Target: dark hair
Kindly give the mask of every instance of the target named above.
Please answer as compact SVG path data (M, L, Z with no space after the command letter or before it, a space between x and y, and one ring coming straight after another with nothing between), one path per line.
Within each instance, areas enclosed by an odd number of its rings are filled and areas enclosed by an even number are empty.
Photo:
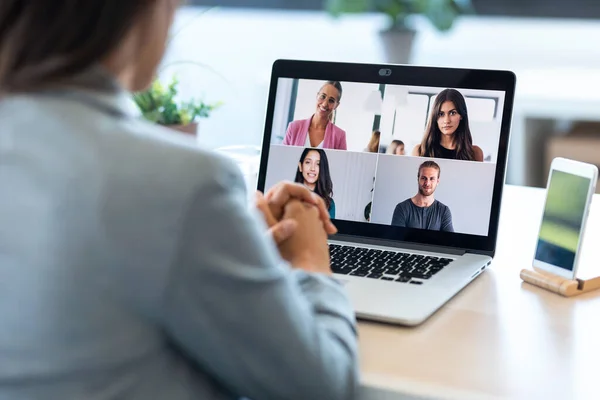
M319 153L320 157L319 170L319 174L314 192L324 199L324 201L327 208L329 208L333 200L333 184L331 179L328 161L325 151L321 149L305 148L300 157L299 162L302 166L305 159L310 151L315 151ZM296 175L294 181L297 183L304 183L304 178L301 171L296 167Z
M445 89L437 95L430 113L424 137L419 147L419 156L428 157L436 157L441 158L441 153L440 151L442 134L439 129L437 122L443 103L447 101L451 101L462 118L454 134L454 141L456 153L456 158L460 160L475 160L475 153L473 149L472 138L469 126L469 121L466 103L464 98L461 93L454 89Z
M0 92L13 92L33 89L37 86L61 81L85 70L100 61L113 51L124 38L136 19L148 11L155 0L137 0L117 1L95 0L76 1L58 0L3 0L0 4Z
M417 177L420 178L420 174L422 169L425 168L433 168L437 170L438 172L438 179L440 176L441 170L439 165L435 162L430 160L431 161L426 161L422 163L419 167L418 173Z

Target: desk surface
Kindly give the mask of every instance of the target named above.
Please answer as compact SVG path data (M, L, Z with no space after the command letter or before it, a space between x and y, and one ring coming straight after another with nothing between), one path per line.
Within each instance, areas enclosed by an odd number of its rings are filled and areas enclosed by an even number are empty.
M598 399L600 373L596 368L600 359L600 291L569 298L565 298L522 282L519 276L520 269L530 267L544 200L544 190L507 185L504 195L497 252L491 267L418 328L407 328L363 321L359 322L363 387L367 391L382 390L388 392L447 399L505 399ZM595 260L594 244L600 243L600 199L595 197L582 256L583 273L589 274ZM380 398L393 398L389 395Z

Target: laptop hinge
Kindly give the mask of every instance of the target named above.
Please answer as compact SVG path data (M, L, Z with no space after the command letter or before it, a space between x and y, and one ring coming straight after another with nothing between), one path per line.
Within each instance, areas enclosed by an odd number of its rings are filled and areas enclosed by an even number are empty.
M352 235L347 235L337 234L329 236L329 239L342 242L357 243L367 245L373 245L404 249L429 252L444 253L461 256L468 252L464 249L460 249L443 246L428 245L394 240L378 239L371 238Z

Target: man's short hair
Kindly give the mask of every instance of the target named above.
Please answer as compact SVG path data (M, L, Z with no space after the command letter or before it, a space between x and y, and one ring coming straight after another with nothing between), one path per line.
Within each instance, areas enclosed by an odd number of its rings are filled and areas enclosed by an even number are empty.
M437 170L438 172L438 177L439 179L441 170L439 165L434 161L433 161L429 160L431 161L426 161L422 163L419 167L418 173L417 177L420 178L420 174L422 169L425 168L433 168Z

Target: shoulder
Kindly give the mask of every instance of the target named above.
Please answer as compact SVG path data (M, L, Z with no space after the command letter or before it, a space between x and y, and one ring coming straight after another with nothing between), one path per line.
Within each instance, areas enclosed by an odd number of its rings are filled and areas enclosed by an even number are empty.
M241 172L235 163L230 159L215 152L199 148L195 138L169 129L140 121L137 128L139 149L143 152L137 160L146 164L154 165L160 171L162 176L173 174L166 179L180 182L193 187L199 185L214 183L218 181L241 180Z
M397 204L396 207L397 210L401 209L405 209L410 208L413 204L411 198L409 198Z
M420 144L417 144L413 149L411 155L415 156L419 156L420 154Z
M292 121L289 123L289 127L294 128L299 128L310 123L310 118L308 119L301 119Z
M335 199L331 198L331 202L329 207L328 210L330 211L334 211L336 209L336 205L334 200Z
M222 185L236 186L243 182L241 171L232 160L212 151L200 148L195 137L134 117L113 118L104 122L104 132L98 132L103 154L105 169L108 173L108 183L117 185L127 190L130 196L145 204L147 195L155 196L153 202L173 203L189 201L191 197L197 195L199 188L207 188ZM208 199L211 191L207 189L203 191Z
M435 200L436 207L443 213L450 212L450 208L446 205L438 200Z
M338 126L332 123L330 123L331 128L332 126L332 131L338 136L345 136L346 134L345 130L344 130Z
M475 161L482 161L484 160L484 156L483 151L479 146L474 145L473 148Z
M297 120L291 121L288 125L287 131L286 133L290 138L294 137L293 138L297 137L300 133L304 131L308 131L310 124L310 119L300 119L302 120Z
M135 202L147 203L151 198L153 202L175 202L184 198L199 185L227 176L242 175L238 167L231 161L205 150L199 148L195 137L177 132L148 122L135 115L127 102L125 94L117 96L90 95L98 101L124 111L124 116L118 116L86 103L67 98L48 98L34 95L18 96L0 107L0 114L13 114L12 107L32 110L38 117L35 121L27 122L16 115L11 118L15 125L37 133L41 138L50 134L57 137L56 143L46 148L46 152L61 150L64 164L71 164L73 168L79 168L78 174L86 174L88 170L82 170L82 166L90 166L88 181L98 179L104 185L105 190L119 192L119 196Z
M134 177L129 178L131 189L127 189L129 196L137 202L140 209L147 213L154 207L163 207L167 209L174 205L180 209L173 212L188 216L200 215L204 218L223 217L223 213L234 214L231 205L243 207L248 197L248 189L240 169L233 160L219 153L198 148L196 144L190 145L185 136L161 127L150 126L145 129L150 140L145 140L134 147L140 148L139 155L131 168L138 171ZM222 226L213 225L214 229L224 229L226 217L222 219ZM192 228L194 229L205 229L205 225ZM180 217L184 220L189 217ZM123 180L123 184L129 183Z

